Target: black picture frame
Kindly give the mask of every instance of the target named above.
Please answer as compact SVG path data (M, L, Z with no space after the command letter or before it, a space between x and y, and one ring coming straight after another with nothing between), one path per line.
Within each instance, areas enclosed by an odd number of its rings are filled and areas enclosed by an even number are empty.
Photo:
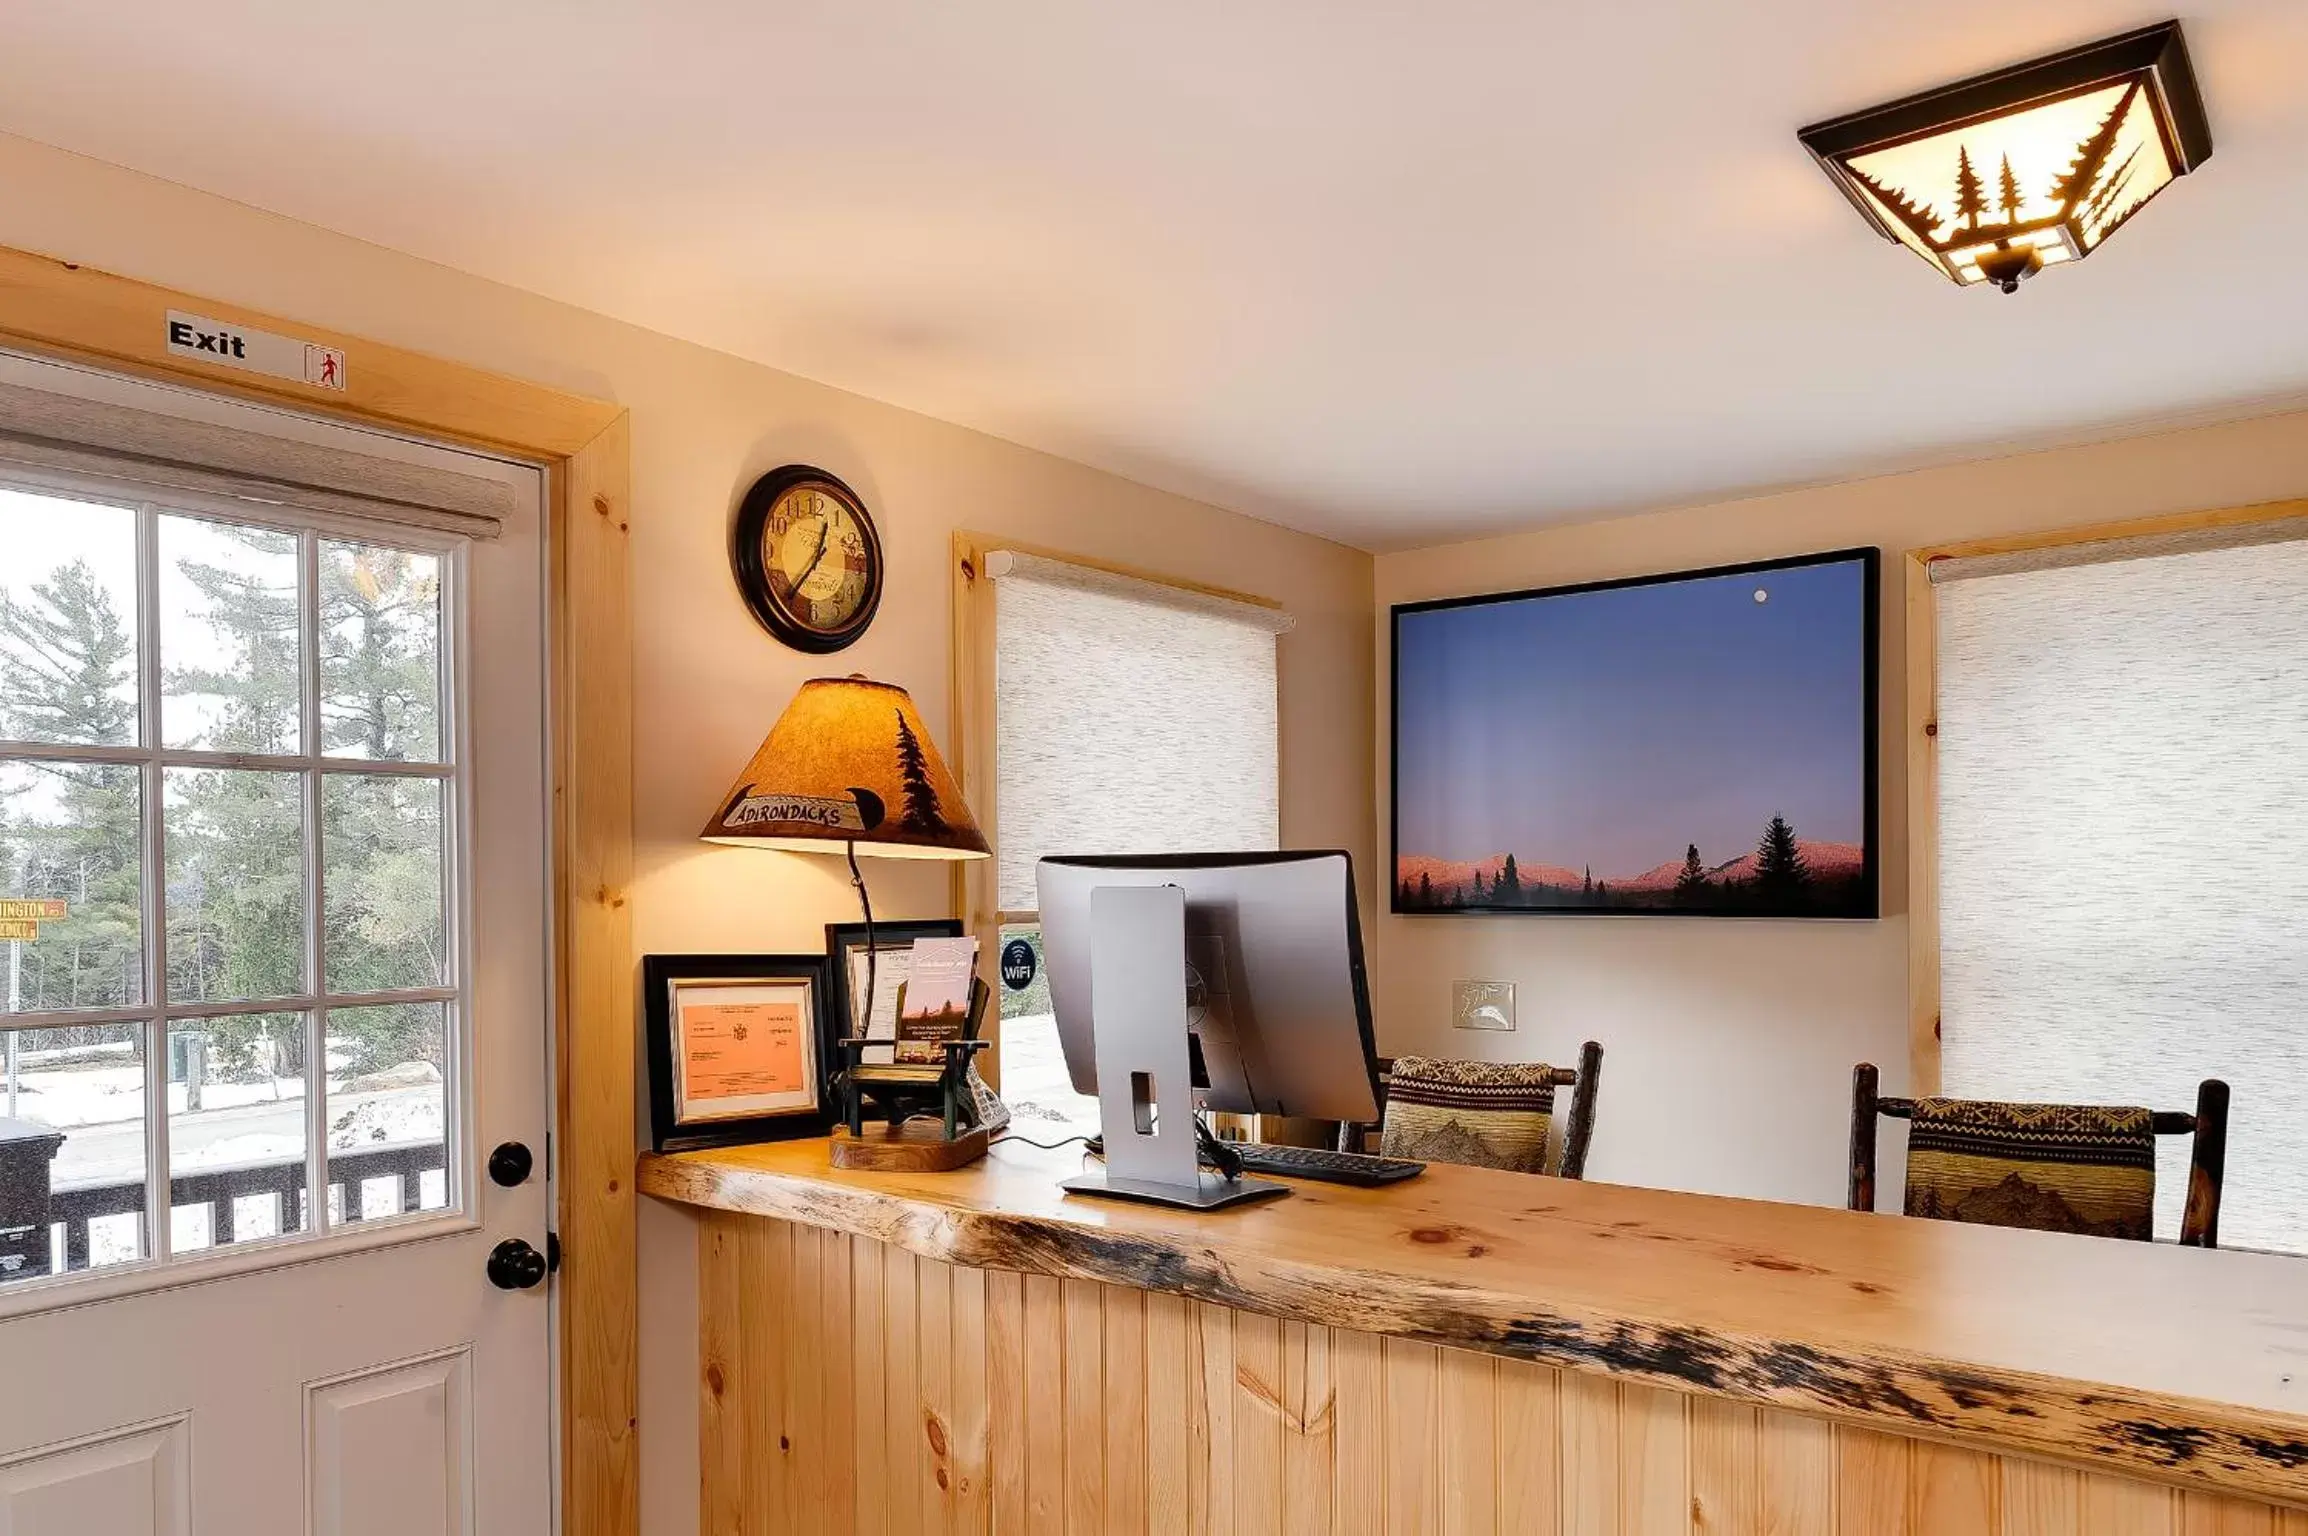
M1389 610L1389 855L1386 874L1388 912L1408 916L1500 915L1551 917L1740 917L1770 921L1870 921L1881 916L1880 715L1882 560L1880 547L1864 546L1642 576L1396 604ZM1862 629L1863 839L1859 899L1847 910L1824 913L1768 913L1741 906L1701 904L1663 907L1510 905L1467 903L1442 908L1403 903L1401 877L1401 651L1403 617L1417 613L1854 562L1862 565Z
M840 1118L831 1081L839 1060L827 994L827 959L823 955L655 954L643 957L642 980L653 1150L670 1152L826 1135ZM816 1057L815 1104L811 1109L737 1118L682 1120L678 1114L674 1079L673 992L676 984L753 983L765 981L804 981L811 987L809 1011Z
M867 926L864 922L828 923L825 928L829 980L827 985L828 1013L838 1037L849 1035L857 1001L851 991L849 954L865 947ZM916 938L961 938L967 931L960 919L878 921L871 926L877 953L907 949ZM893 984L886 974L878 978L877 989Z

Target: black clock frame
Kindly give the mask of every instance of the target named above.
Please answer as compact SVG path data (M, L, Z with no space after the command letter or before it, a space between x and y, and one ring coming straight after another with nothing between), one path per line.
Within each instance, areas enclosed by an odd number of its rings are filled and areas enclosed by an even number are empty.
M792 463L763 475L748 489L738 509L731 535L731 563L736 582L748 609L764 629L783 644L808 654L825 654L843 650L863 636L876 616L883 587L883 557L878 531L861 498L839 478L814 466ZM841 500L855 517L866 541L866 594L856 614L838 630L815 629L783 603L772 587L763 551L763 535L772 509L785 493L808 483Z

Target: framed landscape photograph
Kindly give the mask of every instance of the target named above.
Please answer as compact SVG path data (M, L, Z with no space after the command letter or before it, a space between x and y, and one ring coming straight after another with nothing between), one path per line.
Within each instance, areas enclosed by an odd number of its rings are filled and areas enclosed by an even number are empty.
M1878 916L1877 682L1880 552L1865 548L1644 578L1394 606L1392 610L1393 911L1404 913L1472 912L1689 915L1866 919Z
M674 1151L825 1134L835 1118L828 1084L835 1059L825 990L826 960L819 956L649 955L643 965L653 1148Z

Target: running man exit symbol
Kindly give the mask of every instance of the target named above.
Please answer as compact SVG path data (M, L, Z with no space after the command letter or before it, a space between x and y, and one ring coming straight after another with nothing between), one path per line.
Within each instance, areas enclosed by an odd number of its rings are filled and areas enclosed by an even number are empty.
M342 350L316 344L306 344L306 381L321 387L342 391L346 388L344 377L345 362Z

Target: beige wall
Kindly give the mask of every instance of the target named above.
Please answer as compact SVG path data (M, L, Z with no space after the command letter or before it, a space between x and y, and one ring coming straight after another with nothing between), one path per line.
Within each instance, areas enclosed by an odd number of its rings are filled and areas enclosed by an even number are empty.
M797 683L824 670L858 670L909 686L936 729L947 720L948 533L963 525L1279 598L1300 621L1281 644L1284 837L1292 843L1349 847L1371 883L1371 557L248 208L14 139L0 138L0 241L620 402L633 413L636 651L636 944L648 950L822 951L822 924L856 915L836 860L703 847L695 833ZM756 474L797 459L831 469L859 491L880 522L890 563L880 619L866 638L839 658L813 659L780 648L756 627L736 597L726 566L727 521L736 497ZM643 1202L643 1528L655 1534L696 1530L693 1225L672 1209ZM881 916L935 916L948 910L944 867L886 863L871 872Z
M1379 855L1387 860L1387 604L1431 598L1618 577L1867 544L1886 551L1882 707L1883 919L1853 924L1718 919L1381 916L1375 921L1381 1048L1390 1051L1569 1061L1582 1038L1601 1040L1608 1055L1589 1176L1615 1181L1819 1203L1842 1202L1850 1067L1863 1058L1885 1067L1887 1092L1905 1084L1906 806L1900 551L1946 540L2308 495L2308 415L2288 415L1852 482L1840 485L1382 556L1377 560ZM1452 978L1516 981L1520 1031L1512 1035L1454 1032L1448 1025Z

